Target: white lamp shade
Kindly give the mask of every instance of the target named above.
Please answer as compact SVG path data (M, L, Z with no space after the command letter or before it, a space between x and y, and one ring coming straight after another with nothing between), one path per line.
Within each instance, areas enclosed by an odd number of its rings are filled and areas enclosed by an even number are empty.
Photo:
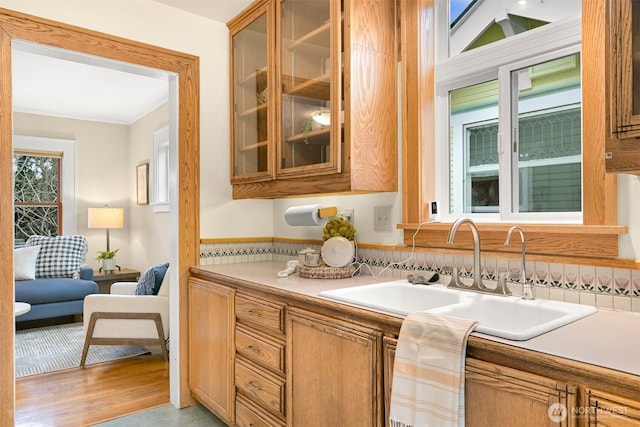
M107 229L124 228L124 208L112 208L104 207L102 208L88 208L88 228L102 228Z

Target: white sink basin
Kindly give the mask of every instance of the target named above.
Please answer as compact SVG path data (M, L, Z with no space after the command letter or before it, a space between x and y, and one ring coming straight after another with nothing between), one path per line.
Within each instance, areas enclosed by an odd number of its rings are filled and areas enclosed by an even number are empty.
M526 340L550 331L596 312L596 308L584 305L538 299L529 301L516 297L506 297L449 289L442 285L413 285L404 280L396 281L320 292L321 296L331 299L402 315L406 315L414 311L422 311L478 321L475 331L512 340Z
M473 299L474 294L447 289L442 285L413 285L404 280L389 282L379 283L348 288L344 288L320 292L321 296L331 299L407 316L412 311L428 310Z
M533 300L526 300L516 297L506 297L478 294L473 302L443 307L430 312L455 317L480 321L474 331L512 340L527 340L573 322L596 312L596 308L591 306L539 299Z

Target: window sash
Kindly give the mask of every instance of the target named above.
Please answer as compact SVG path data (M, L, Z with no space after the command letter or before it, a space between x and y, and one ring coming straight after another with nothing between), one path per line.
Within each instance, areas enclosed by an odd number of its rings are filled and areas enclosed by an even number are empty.
M582 223L583 219L582 209L578 212L519 212L519 149L515 152L511 149L514 139L519 140L517 133L518 126L514 125L519 121L517 106L518 82L512 78L512 73L525 68L575 54L581 53L581 45L579 44L523 59L498 68L499 93L499 105L508 107L508 111L501 111L499 115L499 140L500 176L510 176L511 180L500 180L500 194L506 198L501 201L500 220L510 222L524 221ZM515 128L516 135L512 134Z
M55 191L48 194L55 195L55 201L25 200L16 200L14 195L14 210L15 234L16 242L21 242L33 234L40 234L49 235L51 231L60 236L63 232L62 177L62 157L61 153L53 152L49 153L44 151L34 150L16 150L13 157L36 157L53 159L56 164ZM40 224L33 228L23 229L23 225L33 225L34 221L33 213L38 212L38 220L35 222ZM22 221L23 218L30 218L26 223ZM43 228L45 224L51 225L51 228L47 227ZM49 221L55 221L54 225ZM55 231L52 229L55 224Z
M449 95L450 91L460 88L498 79L499 83L499 114L498 153L500 160L500 176L506 177L511 176L513 167L510 161L502 161L506 151L509 156L510 137L505 134L505 129L511 129L511 118L509 114L511 99L511 71L581 52L581 18L576 18L556 22L509 38L496 43L469 51L450 58L444 58L438 53L438 62L435 66L436 96L435 103L436 141L450 141L449 114L450 110ZM501 200L501 208L499 213L468 214L474 219L487 222L516 221L557 222L582 223L582 213L527 213L511 212L512 189L510 180L502 179L500 183L500 196L507 195L507 200ZM435 151L436 176L445 178L436 183L436 199L440 201L443 220L452 222L461 214L451 214L452 201L450 191L450 181L453 173L450 169L449 144L436 144ZM436 6L436 31L438 35L443 34L437 23L448 22L438 18L440 12Z

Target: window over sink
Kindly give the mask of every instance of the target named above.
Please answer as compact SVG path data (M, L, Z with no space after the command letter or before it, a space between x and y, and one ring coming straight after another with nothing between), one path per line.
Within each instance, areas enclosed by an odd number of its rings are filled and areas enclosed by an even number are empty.
M450 25L435 33L449 42L444 54L438 57L435 69L436 97L436 198L442 205L442 212L451 219L464 215L487 221L545 221L582 223L581 54L580 2L569 12L564 5L553 3L525 7L515 2L500 3L470 1L464 9L452 1L449 15ZM436 9L444 3L435 2Z

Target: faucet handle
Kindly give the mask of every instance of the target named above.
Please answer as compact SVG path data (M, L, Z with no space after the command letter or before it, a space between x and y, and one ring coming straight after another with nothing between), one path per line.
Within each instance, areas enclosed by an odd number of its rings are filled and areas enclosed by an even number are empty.
M457 267L453 267L451 274L451 279L447 287L450 288L457 288L468 289L468 286L464 285L461 281L459 276L459 272Z
M451 274L451 279L449 285L450 286L458 286L459 282L459 275L457 267L452 267Z
M498 276L498 283L496 288L496 292L506 296L508 296L512 295L512 293L507 283L511 275L507 272L500 272Z

